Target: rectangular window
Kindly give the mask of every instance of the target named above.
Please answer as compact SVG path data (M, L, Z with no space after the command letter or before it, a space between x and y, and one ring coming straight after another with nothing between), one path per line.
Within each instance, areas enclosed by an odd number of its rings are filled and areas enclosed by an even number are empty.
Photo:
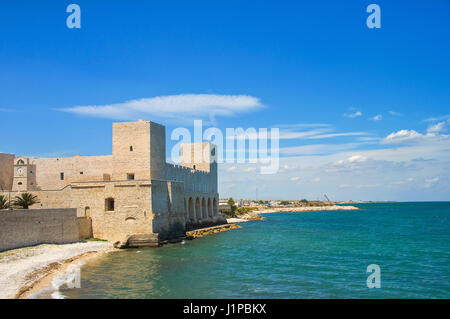
M64 180L64 174L62 171L60 174L60 180Z
M112 198L107 198L105 201L105 210L108 211L114 211L114 199Z
M134 173L128 173L127 176L127 180L134 180L135 178L135 177Z

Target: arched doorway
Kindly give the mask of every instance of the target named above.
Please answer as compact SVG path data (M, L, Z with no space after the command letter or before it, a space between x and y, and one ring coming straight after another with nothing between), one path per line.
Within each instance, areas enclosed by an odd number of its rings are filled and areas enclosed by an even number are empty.
M193 221L194 219L195 221L195 216L194 203L192 198L193 197L189 198L188 203L189 219Z
M196 198L195 204L195 208L196 216L197 220L201 220L202 218L202 213L201 209L200 200L199 198Z
M213 203L213 214L214 216L218 214L218 209L217 200L218 199L214 198Z
M208 218L208 212L206 204L206 201L204 197L202 200L202 215L204 219Z
M207 207L208 205L208 215L209 217L213 217L213 215L212 202L210 198L208 198Z

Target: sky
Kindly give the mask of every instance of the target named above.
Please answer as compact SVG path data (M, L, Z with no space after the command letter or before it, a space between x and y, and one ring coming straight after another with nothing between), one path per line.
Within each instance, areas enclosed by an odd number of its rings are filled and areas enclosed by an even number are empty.
M204 127L231 128L279 128L280 169L274 174L261 174L257 163L219 163L219 197L271 199L324 199L324 193L332 200L392 200L407 201L450 200L450 2L446 0L424 1L144 1L19 1L3 0L0 5L0 131L2 138L0 152L40 157L111 154L111 122L144 119L166 125L168 158L175 141L170 140L171 132L180 126L192 130L194 120L202 120ZM81 28L68 28L66 7L73 2L81 7ZM366 6L377 3L381 10L381 28L368 29Z

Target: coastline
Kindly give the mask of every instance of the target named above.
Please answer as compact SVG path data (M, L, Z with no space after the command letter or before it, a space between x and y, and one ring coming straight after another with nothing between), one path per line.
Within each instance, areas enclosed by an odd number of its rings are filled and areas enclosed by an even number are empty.
M44 244L36 246L27 247L0 252L0 273L2 273L0 280L0 286L2 286L0 293L0 299L22 299L38 297L41 292L48 291L57 291L58 285L57 283L64 284L64 275L69 272L80 267L87 261L116 250L111 243L107 242L91 241L93 242L80 242L69 244ZM226 230L239 227L237 223L245 222L253 220L264 220L261 214L278 213L282 212L287 213L319 211L348 211L359 210L359 208L352 206L325 206L323 207L282 207L259 210L250 212L237 218L228 218L227 221L230 226ZM210 229L212 230L192 237L200 237L209 233L217 232L222 230Z
M322 206L300 207L301 206L295 207L278 207L252 211L238 217L231 218L227 218L227 223L238 223L245 222L253 220L262 220L265 218L260 214L281 213L297 213L317 211L349 211L360 210L360 208L353 206L343 206L333 205L331 206Z
M295 213L300 212L323 211L348 211L359 210L361 209L355 206L345 206L334 205L330 206L322 206L300 207L283 207L271 208L262 210L254 211L259 214L276 213L284 212Z
M57 245L58 244L45 244L5 251L0 253L0 273L2 273L0 280L0 285L2 288L0 292L0 299L25 299L53 285L53 280L69 269L80 266L88 260L95 258L105 253L115 250L110 242L78 242L77 243Z

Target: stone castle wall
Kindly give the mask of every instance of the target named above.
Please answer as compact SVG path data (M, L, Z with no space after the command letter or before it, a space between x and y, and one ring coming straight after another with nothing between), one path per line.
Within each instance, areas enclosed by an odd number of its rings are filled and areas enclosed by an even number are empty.
M35 185L37 190L59 190L73 182L92 181L101 181L108 178L112 173L112 155L107 156L80 156L56 158L29 158L29 164L34 165L35 169ZM22 158L20 157L15 159L16 162Z
M0 210L0 251L45 243L55 243L59 244L75 242L79 240L78 224L75 209L25 209L12 211L6 210Z
M156 123L141 120L137 122L113 123L113 154L106 156L77 156L65 158L34 158L16 157L13 164L5 159L4 163L9 167L14 164L13 169L26 168L27 172L14 173L14 182L21 183L19 188L12 187L11 195L12 199L24 191L31 192L39 198L39 202L31 208L75 208L79 218L89 219L92 226L92 236L114 242L119 241L124 242L130 235L159 234L161 240L182 235L187 228L218 221L217 164L203 161L197 162L182 162L182 166L166 164L165 127ZM211 156L212 144L201 142L200 146ZM184 145L182 149L192 151ZM5 179L12 179L9 174Z
M12 154L8 154L0 153L0 190L8 190L12 189L12 185L14 170L13 172L14 155Z
M90 238L92 238L92 222L91 218L85 217L77 217L78 226L79 232L79 238L80 240Z

